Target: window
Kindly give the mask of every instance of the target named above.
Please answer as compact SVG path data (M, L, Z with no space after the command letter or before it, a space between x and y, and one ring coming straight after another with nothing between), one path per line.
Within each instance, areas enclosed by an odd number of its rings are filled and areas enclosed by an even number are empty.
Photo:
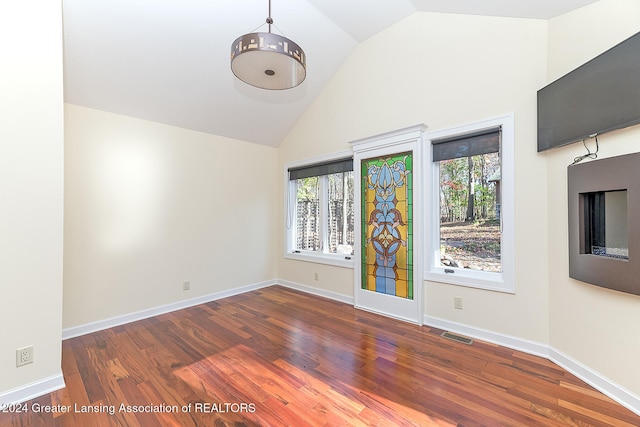
M343 266L352 266L352 258L354 246L354 200L353 159L349 157L319 161L298 165L292 165L287 168L287 192L286 257Z
M475 287L513 292L513 170L512 147L513 143L512 116L507 116L428 135L431 157L431 182L429 186L433 194L430 210L431 234L428 252L429 256L426 278L430 280Z

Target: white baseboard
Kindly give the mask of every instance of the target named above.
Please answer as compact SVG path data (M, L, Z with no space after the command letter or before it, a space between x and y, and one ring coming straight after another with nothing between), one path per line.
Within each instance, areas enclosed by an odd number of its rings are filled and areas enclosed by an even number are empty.
M549 358L549 348L547 345L515 337L510 336L471 326L434 317L424 316L424 325L430 326L467 336L484 341L504 346L509 348L545 358Z
M609 397L636 414L640 416L640 397L618 384L606 378L597 372L563 353L558 350L551 347L549 359L566 370L587 383L605 395Z
M592 369L584 365L551 346L478 328L434 317L424 316L424 324L430 326L457 333L480 340L489 342L530 354L543 357L558 365L636 414L640 416L640 396L636 395L623 387L608 379Z
M282 286L349 304L353 305L353 297L300 284L284 280L270 280L240 287L229 290L206 295L199 297L127 314L81 325L63 329L62 334L62 339L65 340L144 319L178 310L209 302L278 284Z
M55 391L64 388L65 384L62 372L44 379L28 384L27 385L0 393L0 403L5 406L14 405L36 398Z
M278 281L272 280L248 285L224 291L214 293L165 305L144 310L73 327L62 330L62 339L64 340L95 332L117 326L186 308L224 298L248 292L276 284Z
M434 317L424 316L425 325L453 332L530 354L546 358L560 366L635 413L640 415L640 397L601 375L595 371L548 345ZM199 297L79 326L63 330L63 340L181 309L274 285L279 285L314 295L353 305L354 297L285 280L271 280ZM12 391L0 395L0 402L14 402L23 401L64 387L64 381L60 375L60 384L50 379Z
M297 290L314 295L334 300L348 304L353 305L354 301L353 296L350 296L329 291L292 282L285 280L277 280L276 283L282 286Z

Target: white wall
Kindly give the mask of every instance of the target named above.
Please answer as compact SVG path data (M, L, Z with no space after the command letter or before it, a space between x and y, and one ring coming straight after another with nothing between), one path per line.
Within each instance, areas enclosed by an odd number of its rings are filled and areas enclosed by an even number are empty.
M349 141L425 122L429 131L456 126L515 112L516 140L515 154L516 184L516 258L517 294L513 295L426 282L425 303L427 315L540 342L548 341L547 237L545 163L536 153L536 90L546 82L547 26L546 21L458 15L421 12L415 14L359 45L342 68L282 144L279 151L280 174L284 163L331 152L350 149ZM349 296L353 296L353 271L293 261L279 258L279 278ZM453 310L453 296L464 297L464 310ZM320 280L315 282L310 268L320 272ZM283 188L279 188L282 219Z
M0 306L0 328L0 397L14 389L60 375L61 323L67 328L278 277L348 296L353 294L353 270L283 259L283 165L287 162L349 149L348 141L424 122L432 131L514 111L516 120L516 296L426 282L426 315L548 344L639 395L640 334L634 332L640 321L640 298L568 279L566 208L566 165L584 150L576 144L541 154L535 152L535 90L640 30L640 3L635 0L604 0L548 22L505 18L417 13L360 45L278 150L70 105L66 105L66 145L63 157L61 4L45 0L25 0L0 7L0 36L4 40L0 73L0 192L5 200L0 215L0 281L3 285ZM640 131L635 127L601 136L601 158L637 151ZM15 369L15 348L34 344L37 363ZM62 310L63 175L64 182L64 321ZM453 310L452 296L464 296L464 311ZM191 281L192 290L186 293L180 289L184 280ZM312 280L318 270L320 281Z
M275 279L276 203L274 196L277 149L72 105L65 105L65 225L64 274L64 328L70 328L265 281ZM190 281L191 290L186 292L181 289L184 281Z
M640 371L637 364L640 359L640 334L637 329L640 324L640 297L600 288L568 278L567 167L574 158L587 152L581 144L577 143L569 146L549 151L543 154L547 164L549 235L550 342L552 346L636 394L640 396ZM549 82L579 66L640 30L640 2L633 0L603 0L552 20L549 25ZM605 134L599 137L600 151L597 157L602 158L640 151L640 125L626 129ZM595 142L589 141L589 146L595 149Z
M0 6L0 120L0 194L2 198L0 213L0 280L2 293L0 300L0 403L8 403L19 396L12 394L14 390L56 377L61 386L62 257L63 251L63 112L62 57L62 22L60 2L47 0L25 0L18 2L3 2ZM16 368L16 348L34 345L35 363Z
M279 183L283 180L283 165L288 162L349 149L349 141L424 122L432 131L515 112L516 228L516 295L512 295L429 282L425 283L425 314L431 318L466 325L474 329L550 346L553 353L596 382L623 397L622 389L640 397L640 375L637 367L640 356L640 297L604 289L568 278L567 203L566 167L575 157L585 152L580 143L542 153L536 152L536 91L540 88L640 30L640 3L636 0L603 0L549 21L426 13L417 13L359 45L344 65L284 141L279 150ZM353 270L283 259L280 245L278 270L279 278L314 288L353 297ZM600 136L600 158L639 151L640 126ZM453 296L464 297L464 310L453 310ZM283 187L279 184L279 218L283 218ZM314 272L319 272L320 281L313 280ZM284 234L281 220L279 235Z

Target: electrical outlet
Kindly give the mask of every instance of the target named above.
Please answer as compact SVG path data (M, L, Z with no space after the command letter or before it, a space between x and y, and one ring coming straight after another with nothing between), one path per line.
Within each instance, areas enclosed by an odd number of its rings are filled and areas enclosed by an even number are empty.
M319 280L319 273L315 272L314 275L314 280L317 281Z
M187 291L190 290L190 281L187 281L183 282L183 291Z
M34 346L29 346L16 350L16 367L25 366L23 365L29 364L34 362Z
M460 310L464 309L463 308L463 298L461 297L454 297L454 308Z

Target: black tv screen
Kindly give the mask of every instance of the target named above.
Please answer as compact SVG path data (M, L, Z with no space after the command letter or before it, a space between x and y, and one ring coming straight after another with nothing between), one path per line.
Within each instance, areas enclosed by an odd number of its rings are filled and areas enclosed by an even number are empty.
M538 106L538 152L579 141L609 131L640 123L640 32L617 45L571 72L539 90L537 94Z

